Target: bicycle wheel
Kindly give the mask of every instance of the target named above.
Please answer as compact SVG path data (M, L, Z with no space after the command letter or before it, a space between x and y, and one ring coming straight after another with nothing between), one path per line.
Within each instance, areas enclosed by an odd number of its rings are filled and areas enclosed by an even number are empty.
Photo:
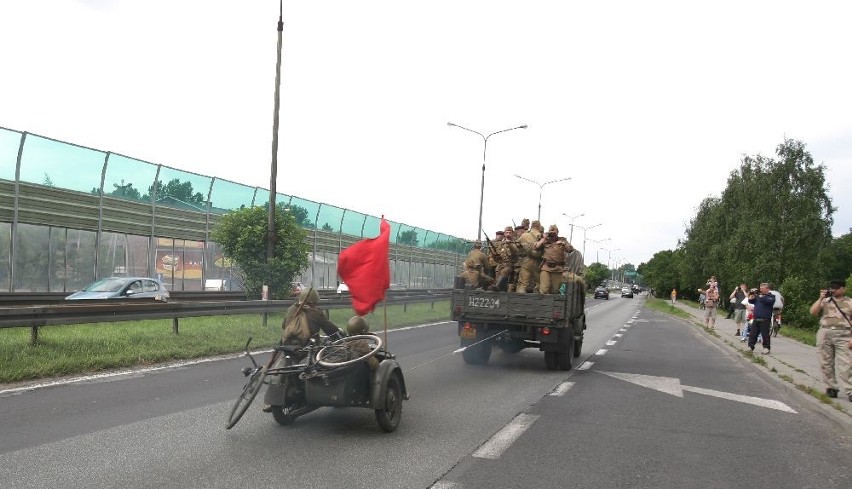
M373 355L382 347L383 343L380 337L373 335L353 335L345 338L323 348L317 352L316 358L319 365L332 368L346 366L364 360ZM356 341L365 341L369 345L370 351L360 356L350 359L349 355L350 351L349 344Z
M241 418L258 393L262 385L269 367L265 365L255 370L251 375L246 382L240 395L234 404L227 419L226 429L231 429Z

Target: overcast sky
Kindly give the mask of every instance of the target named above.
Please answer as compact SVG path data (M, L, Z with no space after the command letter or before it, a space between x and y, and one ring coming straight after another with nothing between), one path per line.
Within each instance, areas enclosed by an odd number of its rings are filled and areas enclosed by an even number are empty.
M487 141L483 222L486 233L537 215L541 191L541 219L569 236L569 215L589 232L574 227L573 242L589 263L646 262L658 251L674 248L703 198L720 195L744 155L771 155L785 137L804 141L816 162L825 164L835 207L835 237L852 229L852 66L850 62L852 3L844 1L737 1L733 2L432 0L426 1L285 1L277 191L468 239L477 237L483 141L478 135L446 125L449 121L486 134L527 123L530 128L498 134ZM272 0L58 0L25 1L1 0L0 5L0 125L245 184L269 188L279 2ZM513 175L542 183L570 177L568 181L538 187Z

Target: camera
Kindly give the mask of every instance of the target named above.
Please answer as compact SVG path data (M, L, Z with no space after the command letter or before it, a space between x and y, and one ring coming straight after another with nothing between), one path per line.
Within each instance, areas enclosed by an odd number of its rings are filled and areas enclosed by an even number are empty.
M748 292L749 295L758 295L759 291L757 288L751 288Z
M827 289L823 291L823 297L826 298L830 298L832 295L832 293L830 289Z

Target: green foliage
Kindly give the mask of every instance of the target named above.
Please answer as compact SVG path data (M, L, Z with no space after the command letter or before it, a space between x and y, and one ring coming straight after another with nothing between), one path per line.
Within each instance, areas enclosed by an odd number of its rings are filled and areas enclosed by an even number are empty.
M802 142L788 139L777 147L775 159L760 155L743 157L740 167L732 172L720 197L704 199L686 230L686 237L677 250L659 252L646 264L641 265L639 270L658 294L667 294L673 288L677 288L680 296L694 298L709 276L716 275L725 295L737 284L743 282L754 286L766 280L780 289L785 298L785 323L811 328L815 323L807 311L820 285L833 276L846 276L852 268L852 239L849 235L833 240L830 231L835 210L826 189L825 165L816 165Z
M591 290L606 280L609 276L609 271L607 267L601 263L595 262L588 266L586 269L584 278L585 278L587 288Z
M275 213L275 224L276 236L272 260L267 261L268 215L264 207L243 208L224 215L219 221L211 234L211 238L222 247L225 256L235 261L243 274L247 296L253 300L261 297L262 285L269 285L271 299L282 299L288 296L290 283L297 274L307 267L309 247L304 229L298 225L293 214L285 211L283 205L279 204Z
M181 182L176 178L163 185L160 180L155 181L153 185L149 186L147 195L142 198L149 199L156 189L156 198L159 200L170 197L183 202L197 204L203 204L205 200L204 196L199 192L194 192L191 182Z
M417 246L419 242L417 232L414 230L407 230L400 233L396 243L410 246Z

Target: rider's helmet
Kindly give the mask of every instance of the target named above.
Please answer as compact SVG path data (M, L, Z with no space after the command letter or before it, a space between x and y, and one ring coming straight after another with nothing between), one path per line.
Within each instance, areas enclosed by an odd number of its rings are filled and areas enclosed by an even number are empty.
M347 334L351 336L354 335L362 335L368 333L369 327L366 321L363 317L359 316L352 316L347 322Z
M299 295L298 301L310 305L316 305L319 300L319 296L316 290L312 286L307 288L303 288Z

